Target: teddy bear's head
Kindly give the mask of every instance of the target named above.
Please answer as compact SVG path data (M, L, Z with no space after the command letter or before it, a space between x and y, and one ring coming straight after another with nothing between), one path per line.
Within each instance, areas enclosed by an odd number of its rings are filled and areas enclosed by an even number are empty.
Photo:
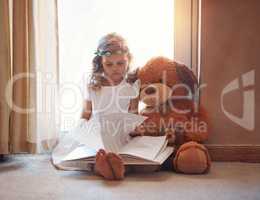
M189 68L170 59L163 57L156 57L149 60L143 67L139 69L138 74L138 78L140 79L141 83L140 100L148 106L154 107L162 104L168 102L173 102L177 105L179 101L183 106L185 101L187 103L194 101L195 95L195 91L198 84L197 80L193 73Z

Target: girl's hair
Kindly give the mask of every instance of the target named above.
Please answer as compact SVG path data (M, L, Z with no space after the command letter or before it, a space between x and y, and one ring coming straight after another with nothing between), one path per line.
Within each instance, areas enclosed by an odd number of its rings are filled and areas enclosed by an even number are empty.
M96 56L93 58L92 63L92 73L90 78L89 87L94 90L97 90L101 88L102 84L105 79L104 75L104 71L102 63L102 56L105 55L110 55L113 53L126 53L128 57L129 61L130 64L132 59L132 55L130 52L126 43L126 40L121 36L116 33L109 33L100 39L97 49L96 53L95 51ZM128 65L127 72L129 71L129 67Z

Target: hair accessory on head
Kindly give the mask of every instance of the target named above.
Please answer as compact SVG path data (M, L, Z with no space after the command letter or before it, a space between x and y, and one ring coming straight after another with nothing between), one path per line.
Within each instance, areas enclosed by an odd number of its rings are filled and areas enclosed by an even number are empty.
M125 54L129 52L127 50L123 50L109 51L102 51L98 50L93 54L100 56L107 56L108 57L112 55L113 54L114 54L120 55Z
M122 37L114 33L112 33L102 38L99 42L99 44L96 52L95 53L96 55L101 56L111 56L112 54L116 54L120 55L121 54L125 54L129 52L129 50L126 43Z

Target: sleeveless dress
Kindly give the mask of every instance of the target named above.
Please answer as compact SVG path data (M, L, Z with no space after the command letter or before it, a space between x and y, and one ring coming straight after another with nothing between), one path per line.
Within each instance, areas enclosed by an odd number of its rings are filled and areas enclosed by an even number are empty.
M85 89L84 94L84 100L92 102L92 113L91 117L88 121L83 119L78 124L75 128L70 131L60 138L59 142L54 149L51 156L52 158L52 163L56 168L66 170L83 170L92 171L92 166L87 164L83 161L78 161L64 164L61 160L78 147L84 145L82 141L87 140L92 138L85 134L84 133L91 131L99 130L100 126L98 118L103 114L116 113L127 113L129 109L131 99L138 97L139 93L140 85L140 80L138 80L132 84L127 83L125 79L119 84L114 86L102 86L100 90L96 91L93 91L87 88Z

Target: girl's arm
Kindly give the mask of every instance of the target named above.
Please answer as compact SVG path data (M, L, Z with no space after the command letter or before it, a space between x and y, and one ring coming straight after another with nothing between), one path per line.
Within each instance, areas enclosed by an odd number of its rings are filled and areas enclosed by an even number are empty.
M85 102L84 100L83 110L81 116L81 118L83 118L87 120L89 120L91 116L92 112L92 102L87 100Z
M138 110L139 98L138 97L134 99L132 99L130 100L129 111L128 109L129 112L134 114L138 114Z

